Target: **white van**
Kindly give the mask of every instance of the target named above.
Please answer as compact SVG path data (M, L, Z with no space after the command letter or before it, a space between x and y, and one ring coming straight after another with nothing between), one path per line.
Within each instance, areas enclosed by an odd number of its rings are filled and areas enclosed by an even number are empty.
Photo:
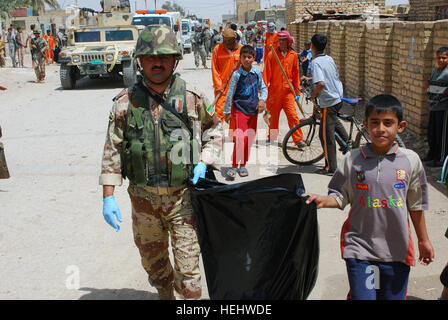
M186 52L191 53L192 49L191 38L192 38L194 33L192 30L193 24L191 20L189 19L182 19L181 22L181 27L184 44L184 53Z
M171 28L175 32L177 40L178 45L182 54L184 51L183 36L178 24L177 24L173 17L174 16L170 14L165 10L137 10L135 15L134 15L132 20L131 25L139 25L144 26L151 25L164 24Z

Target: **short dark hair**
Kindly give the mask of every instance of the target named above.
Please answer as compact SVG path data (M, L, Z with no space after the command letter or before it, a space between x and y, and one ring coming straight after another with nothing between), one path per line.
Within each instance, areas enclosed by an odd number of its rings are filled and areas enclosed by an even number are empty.
M370 115L374 110L378 113L389 111L394 112L399 122L403 121L403 110L401 102L395 97L389 94L381 94L375 96L369 100L366 106L365 113L365 120L367 121Z
M241 48L240 53L241 56L244 53L251 54L249 55L255 56L255 52L254 48L250 45L245 45Z
M309 41L305 41L304 43L305 47L307 45L311 45L311 42Z
M315 48L319 51L324 51L325 47L326 49L327 41L327 37L323 34L315 34L311 39L311 41Z
M237 31L237 25L232 23L230 26L230 27L232 30Z
M441 53L445 53L448 54L448 47L444 46L442 47L440 47L436 52L437 54Z
M34 30L35 28L35 24L31 24L30 27L31 30Z

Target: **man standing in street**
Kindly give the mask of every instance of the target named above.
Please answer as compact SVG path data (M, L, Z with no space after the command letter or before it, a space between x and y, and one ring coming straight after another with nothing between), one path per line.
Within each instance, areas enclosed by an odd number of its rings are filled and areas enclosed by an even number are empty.
M264 43L265 43L264 53L265 61L271 49L270 46L271 44L275 49L278 45L278 42L275 23L269 21L267 31L265 35Z
M285 78L279 64L275 58L274 54L271 50L265 58L265 65L263 73L263 78L268 88L268 98L266 104L267 109L271 115L269 129L268 142L276 141L278 137L279 127L279 118L281 110L284 110L288 121L289 129L300 123L296 108L295 101L300 95L300 79L297 53L292 48L293 40L288 31L282 31L278 33L278 39L279 43L277 47L273 47L286 74L290 83L293 85L295 92L292 93L288 83ZM301 130L296 130L292 137L295 144L300 148L307 146L303 140L303 135Z
M236 70L236 67L240 59L240 52L242 45L237 43L237 37L235 31L229 28L223 32L223 42L219 44L214 48L212 56L212 75L215 98L219 96L219 97L215 105L215 112L223 123L225 117L223 111L230 81L232 70Z
M9 50L9 54L11 58L12 62L12 67L15 68L16 66L15 47L15 36L13 35L11 27L9 29L8 27L7 41Z
M47 43L48 44L48 48L46 52L45 51L46 63L47 65L55 63L54 62L54 54L53 50L55 47L55 43L54 38L51 34L51 30L47 30L46 35L43 37Z
M224 141L222 125L216 115L207 111L208 103L204 97L194 93L175 71L178 62L182 57L174 32L165 25L150 25L141 32L136 44L135 57L141 67L138 82L130 89L125 89L114 98L114 103L110 114L102 163L100 182L103 187L103 217L117 232L120 228L115 219L121 222L121 213L113 195L115 187L121 185L124 177L129 179L128 191L132 205L132 224L135 243L139 250L142 264L149 277L149 283L157 289L160 299L175 299L175 293L182 299L199 299L201 295L199 260L200 250L196 233L195 219L187 186L188 179L193 175L193 185L200 177L204 178L208 166L213 166L220 159ZM170 262L168 249L170 239L175 266L174 271Z
M48 48L48 44L40 35L40 30L35 28L34 33L35 38L31 39L31 51L32 59L34 62L34 68L38 83L45 81L45 52Z
M198 25L195 30L195 34L194 34L192 43L195 61L196 69L197 70L199 69L199 65L200 59L202 60L202 64L205 69L207 69L206 60L207 55L205 49L205 35L203 31L202 30L202 26Z
M15 39L15 43L16 47L15 48L17 58L18 66L24 68L24 62L23 49L25 46L22 41L23 39L23 35L21 27L18 27L17 29L17 33Z

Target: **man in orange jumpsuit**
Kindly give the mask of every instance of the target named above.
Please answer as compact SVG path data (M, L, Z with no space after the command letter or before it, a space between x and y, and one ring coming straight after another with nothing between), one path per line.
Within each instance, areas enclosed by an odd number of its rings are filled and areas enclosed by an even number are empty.
M296 109L295 100L300 95L300 80L298 58L297 54L291 47L294 41L288 31L282 31L277 34L279 45L274 48L285 72L290 82L293 86L295 91L295 96L292 92L278 64L272 51L266 56L263 74L263 78L268 88L268 98L266 104L267 108L271 115L269 129L268 141L274 141L278 139L279 118L281 110L283 109L287 118L289 127L291 128L300 122ZM301 130L296 130L292 137L295 144L300 148L307 146L303 141L303 135Z
M48 66L49 64L49 58L51 61L51 65L54 61L54 56L53 51L55 47L55 41L53 36L51 36L50 30L47 30L47 34L42 37L47 41L49 49L45 51L46 63Z
M224 121L224 117L223 110L230 81L232 70L237 70L236 66L239 62L240 56L240 52L242 45L237 43L236 38L236 33L230 28L223 31L223 42L215 46L212 56L212 75L215 98L220 95L215 105L215 112L222 121Z
M273 22L269 22L267 31L265 34L265 39L264 56L264 60L266 60L267 56L271 50L270 46L271 44L274 48L278 47L278 41L275 24Z

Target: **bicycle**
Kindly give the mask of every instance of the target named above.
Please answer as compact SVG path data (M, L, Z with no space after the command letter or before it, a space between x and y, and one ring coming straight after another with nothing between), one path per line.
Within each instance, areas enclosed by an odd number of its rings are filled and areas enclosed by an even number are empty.
M319 138L319 129L321 116L320 107L316 101L312 101L313 105L313 110L311 115L289 130L285 136L282 143L282 150L285 157L289 162L299 165L309 165L319 161L324 158L325 154ZM345 122L350 122L349 136L348 141L344 141L339 134L335 131L335 138L337 142L344 154L350 150L361 146L371 142L368 132L363 123L355 118L355 113L357 105L363 99L359 98L347 99L349 98L340 98L344 103L350 105L352 109L352 114L338 113L337 117ZM306 146L302 147L298 147L292 139L293 132L300 129L302 130L303 135ZM300 98L299 103L310 102L310 93L308 89L302 89L302 94L304 98ZM397 135L395 139L401 148L405 146L401 138ZM357 129L356 138L352 139L355 127Z

